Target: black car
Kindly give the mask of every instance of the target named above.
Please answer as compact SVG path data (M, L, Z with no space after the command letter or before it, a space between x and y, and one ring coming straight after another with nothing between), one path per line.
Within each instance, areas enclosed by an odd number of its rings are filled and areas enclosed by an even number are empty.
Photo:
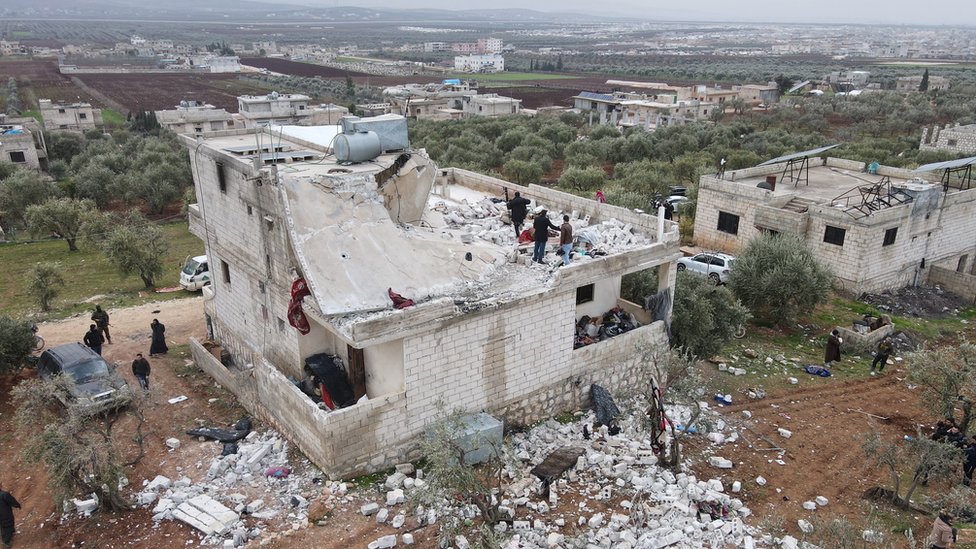
M74 381L67 394L58 394L59 398L68 407L76 407L86 413L95 413L123 406L131 400L130 390L124 379L115 372L115 367L107 363L103 358L88 347L80 343L70 343L48 349L42 353L37 363L38 374L45 379L52 379L63 374L67 375Z

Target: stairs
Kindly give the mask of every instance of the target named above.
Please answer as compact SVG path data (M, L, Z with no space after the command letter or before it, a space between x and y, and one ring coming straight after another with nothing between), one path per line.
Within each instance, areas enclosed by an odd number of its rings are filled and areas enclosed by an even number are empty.
M816 201L798 197L794 197L781 208L783 209L798 213L804 213L808 210L810 206L816 204Z

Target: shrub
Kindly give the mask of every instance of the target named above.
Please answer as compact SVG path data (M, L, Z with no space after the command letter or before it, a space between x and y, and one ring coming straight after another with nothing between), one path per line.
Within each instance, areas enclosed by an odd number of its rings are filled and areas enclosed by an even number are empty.
M776 235L765 235L753 239L735 262L730 274L728 284L733 293L755 316L765 318L778 324L784 324L794 321L799 315L811 312L816 305L825 301L832 284L833 273L815 257L807 244L794 235L780 234Z
M37 264L28 271L27 293L34 297L42 311L46 312L51 309L50 305L52 300L56 298L60 293L60 289L66 284L61 272L60 264L48 262L37 263Z
M11 317L0 315L0 374L18 370L33 350L34 342L34 335L31 329L31 322L17 320Z

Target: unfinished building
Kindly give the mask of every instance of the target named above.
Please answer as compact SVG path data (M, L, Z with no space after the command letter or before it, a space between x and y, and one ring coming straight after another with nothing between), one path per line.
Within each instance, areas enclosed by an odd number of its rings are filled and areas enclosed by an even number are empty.
M756 167L701 176L694 231L697 246L734 253L743 249L749 240L763 233L791 233L801 237L821 260L832 268L840 286L855 293L901 287L909 284L940 281L946 270L972 275L976 270L976 189L971 188L972 159L922 167L914 171L830 157L826 154L833 146L772 159Z
M923 128L919 149L923 151L940 151L959 154L971 154L976 153L976 124L962 125L958 124L952 125L947 124L943 128L937 125Z
M85 102L71 103L55 103L48 99L38 99L39 109L43 121L44 129L51 130L83 131L102 126L101 110L93 108L91 104Z
M388 115L374 119L345 118L342 127L293 127L219 132L181 139L189 149L198 203L189 206L190 230L204 242L215 282L205 290L208 327L215 345L191 344L196 362L252 411L274 424L330 476L353 476L417 457L415 441L429 423L443 414L438 404L493 414L521 426L586 403L590 384L599 383L612 390L633 389L646 371L635 366L640 346L664 348L678 249L677 225L667 220L537 186L523 187L460 169L438 169L423 150L410 149L403 117ZM580 249L570 266L533 263L519 246L500 199L515 190L534 202L532 211L566 212L580 238ZM346 403L318 403L303 389L308 361L323 354L333 358L352 389ZM659 282L653 316L619 297L622 275L656 268ZM578 323L584 316L598 318L608 311L636 319L629 327L586 345L577 345Z
M192 100L183 100L174 109L155 111L156 119L162 127L179 134L185 133L198 135L207 132L220 131L235 128L234 116L223 109L218 109L214 105ZM236 123L243 127L240 121Z

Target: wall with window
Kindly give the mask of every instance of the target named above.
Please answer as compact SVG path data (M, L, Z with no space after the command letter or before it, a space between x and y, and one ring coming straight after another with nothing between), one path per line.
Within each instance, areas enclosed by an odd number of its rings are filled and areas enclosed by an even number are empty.
M592 317L601 316L616 305L620 294L620 287L621 277L611 277L577 289L576 320L585 315Z

